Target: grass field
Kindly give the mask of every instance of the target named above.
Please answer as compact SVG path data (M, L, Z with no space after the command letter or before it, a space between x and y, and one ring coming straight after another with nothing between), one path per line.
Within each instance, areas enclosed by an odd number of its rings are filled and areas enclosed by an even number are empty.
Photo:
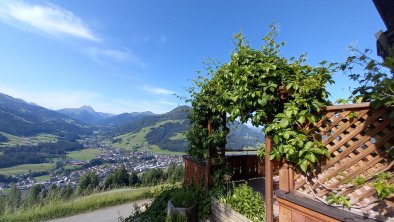
M153 197L155 190L160 187L147 187L137 189L127 188L109 191L95 194L66 201L58 200L54 200L44 205L21 210L14 212L8 212L4 215L0 217L0 222L6 221L9 222L38 221L42 221L50 219L74 215L84 212L102 208L121 204L147 198Z
M178 133L174 135L169 138L171 140L181 140L186 139L186 135L185 132L178 132Z
M181 155L185 153L181 152L174 152L166 150L161 149L159 146L155 145L150 145L146 140L146 135L154 128L158 127L167 123L180 123L183 121L181 120L166 120L168 121L163 121L156 123L156 124L149 127L145 127L138 131L139 132L132 133L128 133L117 136L112 139L116 140L118 139L121 141L113 142L109 140L103 142L106 143L118 148L122 148L128 150L147 148L151 150L152 152L157 153L164 154ZM175 139L182 136L179 134L172 136L173 139Z
M0 168L0 174L9 175L25 174L29 172L30 169L33 172L38 172L49 171L55 168L55 163L42 163L40 164L25 164L7 168Z
M81 168L82 166L81 165L77 165L65 164L63 168L66 170L77 170Z
M50 176L48 175L45 175L41 176L35 177L33 178L37 181L46 181L50 179Z
M8 138L9 141L3 143L2 142L0 146L7 146L26 145L35 145L39 143L57 142L58 138L57 136L49 134L42 134L32 137L22 137L16 136L2 132L0 132L3 135Z
M82 150L70 152L67 154L67 158L77 160L90 160L96 158L97 155L100 154L101 151L97 149L84 149Z

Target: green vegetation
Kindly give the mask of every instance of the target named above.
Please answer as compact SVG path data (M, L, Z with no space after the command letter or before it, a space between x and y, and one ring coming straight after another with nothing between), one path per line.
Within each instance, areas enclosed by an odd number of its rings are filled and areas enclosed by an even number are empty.
M0 143L0 147L3 146L8 146L27 145L37 145L38 143L42 143L57 142L58 140L58 136L50 134L40 134L36 136L26 137L17 136L9 134L2 132L0 132L1 135L5 136L8 140L8 141Z
M373 185L376 189L377 195L379 200L382 200L390 196L394 193L394 185L393 183L389 183L389 179L391 179L392 175L386 172L379 173L381 174L376 175L376 179L373 184Z
M84 149L82 150L69 152L67 155L67 158L71 159L80 160L90 160L94 159L98 155L102 152L101 151L97 149L95 149L89 148L91 149Z
M135 172L131 175L130 176L124 166L120 167L121 168L116 169L108 175L105 179L104 183L104 187L105 189L117 187L122 187L131 185L135 185L139 184L139 179ZM134 184L130 184L130 182L134 182Z
M255 222L265 221L265 212L264 201L260 193L253 191L251 187L250 187L245 183L236 187L230 192L220 198L220 203L228 204L235 210L246 217Z
M92 193L99 185L99 179L97 175L93 172L88 172L81 176L81 177L78 182L76 190L77 194L81 195L88 194Z
M104 186L99 186L98 176L93 172L89 172L83 175L80 179L75 190L70 185L60 188L54 185L49 189L41 190L44 188L40 185L34 185L28 192L25 198L22 199L20 190L16 188L15 183L8 192L8 196L0 195L0 222L5 221L39 221L62 216L67 216L103 207L115 205L143 198L153 197L155 187L149 187L149 185L163 184L169 183L176 184L183 178L183 165L170 165L165 173L162 169L153 169L144 173L139 177L136 173L128 174L127 170L123 167L115 170L106 177ZM105 189L131 185L135 186L141 184L146 187L135 189L126 188L101 192Z
M55 143L40 143L37 145L28 145L13 147L5 147L1 148L3 154L0 158L0 167L10 167L19 165L24 164L36 164L48 162L52 162L52 158L64 158L68 152L79 150L83 148L82 144L75 142L59 141Z
M328 93L325 87L327 83L333 83L331 75L334 70L334 65L323 61L318 66L314 67L305 64L306 56L302 55L297 58L286 59L279 53L284 43L276 43L277 30L272 24L271 31L263 38L264 44L260 49L253 49L240 33L235 36L236 47L229 63L219 65L213 61L207 64L207 76L197 76L195 83L189 90L193 108L190 115L192 126L187 135L189 142L188 153L198 159L206 159L213 153L217 153L218 148L224 145L229 131L223 117L227 116L228 121L232 122L238 119L243 123L250 121L255 126L265 126L265 133L273 138L273 148L270 154L270 159L278 159L283 158L300 167L302 171L313 168L320 158L325 156L329 159L329 153L318 139L309 131L317 119L316 114L320 111L321 107L328 104ZM211 123L212 132L208 135L207 123Z
M0 221L8 222L41 221L59 217L69 216L88 211L134 201L141 199L152 197L154 195L156 187L145 187L147 188L132 189L128 188L99 193L74 199L68 200L54 199L44 204L39 204L23 209L13 212L7 212L2 216L0 216Z
M122 220L123 222L144 221L166 221L167 217L166 209L168 200L171 200L172 196L176 193L182 192L188 189L186 188L182 188L179 183L174 185L167 186L163 186L159 192L157 192L158 194L147 210L144 212L137 210L134 214L129 217Z
M342 206L343 208L347 207L349 210L351 207L350 202L350 198L346 196L333 193L332 191L326 198L327 204L331 205L332 204L336 204Z
M8 175L12 175L25 174L30 172L28 171L35 172L46 172L51 170L55 168L56 167L55 163L43 163L39 164L27 164L19 165L11 167L5 168L0 168L0 174Z
M43 175L41 176L35 177L33 178L37 181L46 181L50 179L50 176L48 175Z
M184 140L186 139L186 135L185 132L179 132L169 138L171 140Z
M174 152L167 150L162 149L156 145L149 144L146 138L147 134L151 132L152 130L168 123L182 123L182 120L167 120L158 122L151 126L143 128L135 132L127 133L119 135L109 140L103 141L105 143L118 148L122 148L128 150L148 148L155 153L165 154L180 155L185 154L181 152Z

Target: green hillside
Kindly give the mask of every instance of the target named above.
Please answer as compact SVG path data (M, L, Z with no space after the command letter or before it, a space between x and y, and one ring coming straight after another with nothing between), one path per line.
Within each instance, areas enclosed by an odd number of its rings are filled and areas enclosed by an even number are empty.
M156 129L169 123L176 124L176 123L181 124L185 121L182 120L163 120L165 121L160 121L150 126L142 128L133 132L121 134L104 141L104 143L111 145L115 147L124 149L128 150L141 149L149 149L156 153L177 154L181 154L178 152L172 152L168 150L161 149L157 144L148 143L147 139L147 135L152 132Z
M58 136L50 134L40 134L36 136L25 137L21 136L17 136L5 133L6 132L0 132L0 135L2 135L7 138L5 142L0 142L0 146L7 146L26 145L36 145L39 143L57 142L58 140Z
M108 134L107 138L104 142L115 147L122 148L127 150L142 149L148 149L157 153L166 153L177 154L184 153L188 145L188 141L186 139L186 133L189 127L189 121L187 118L191 107L183 106L164 114L147 116L139 119L136 119ZM256 130L253 130L245 125L236 122L228 125L230 132L227 138L227 149L234 149L258 148L264 140L264 135Z

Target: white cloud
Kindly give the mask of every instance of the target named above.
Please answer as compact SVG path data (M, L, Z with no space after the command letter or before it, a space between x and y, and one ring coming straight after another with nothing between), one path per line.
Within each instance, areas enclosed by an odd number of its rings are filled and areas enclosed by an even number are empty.
M175 93L175 92L164 88L151 86L145 85L143 88L143 90L156 94L165 95L174 95Z
M128 51L110 49L90 48L87 53L96 59L99 57L104 57L113 59L119 61L134 61L139 60L137 56Z
M129 50L127 49L117 50L119 49L106 49L93 47L86 50L87 54L93 58L96 62L101 63L106 60L109 59L114 60L118 62L126 62L136 66L142 69L144 69L147 65L141 59L141 58Z
M6 0L4 1L0 1L0 20L8 24L18 27L42 31L52 35L59 36L64 34L72 36L97 42L101 42L101 39L94 35L87 25L78 17L72 12L52 4L40 5L33 5L26 3L23 1L10 1Z

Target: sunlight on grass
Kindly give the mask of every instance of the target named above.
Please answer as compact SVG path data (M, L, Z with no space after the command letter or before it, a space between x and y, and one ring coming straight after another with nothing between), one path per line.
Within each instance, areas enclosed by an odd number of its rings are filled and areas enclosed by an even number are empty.
M19 165L11 167L5 168L0 168L0 174L9 175L13 175L24 174L29 173L29 170L31 170L31 172L42 172L49 171L55 168L55 163L43 163L39 164L27 164Z

